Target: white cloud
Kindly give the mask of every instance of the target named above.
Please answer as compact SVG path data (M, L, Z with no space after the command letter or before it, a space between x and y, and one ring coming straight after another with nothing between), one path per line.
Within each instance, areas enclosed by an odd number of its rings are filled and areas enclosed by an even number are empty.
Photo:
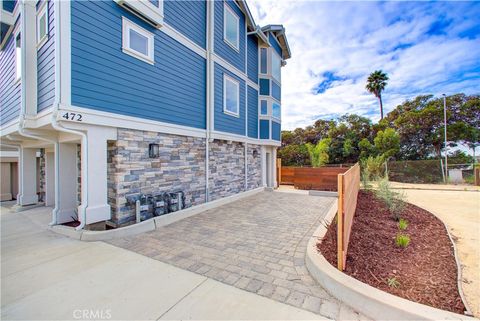
M274 1L253 0L248 2L257 23L261 25L280 23L284 25L293 55L282 72L282 122L284 128L291 129L312 124L315 119L348 113L356 113L370 117L375 121L379 119L378 103L375 97L365 91L365 81L369 73L380 68L389 74L390 80L384 95L384 104L386 113L402 101L423 93L430 93L436 95L463 92L468 93L480 93L480 46L479 29L469 32L480 25L480 10L469 3L460 4L456 3L354 2ZM334 73L338 78L321 94L314 95L312 90L325 80L324 72Z

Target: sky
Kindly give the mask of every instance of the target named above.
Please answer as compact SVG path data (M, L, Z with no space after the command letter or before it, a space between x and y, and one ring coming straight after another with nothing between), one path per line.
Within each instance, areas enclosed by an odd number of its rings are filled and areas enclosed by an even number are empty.
M370 118L376 123L380 117L378 99L365 90L366 79L372 71L380 69L387 73L390 79L383 94L384 112L388 112L404 101L421 94L446 95L462 92L468 94L480 94L480 2L342 2L274 0L247 0L256 23L262 26L269 24L284 24L292 56L282 70L282 129L292 129L313 124L316 119L332 119L347 113L354 113Z

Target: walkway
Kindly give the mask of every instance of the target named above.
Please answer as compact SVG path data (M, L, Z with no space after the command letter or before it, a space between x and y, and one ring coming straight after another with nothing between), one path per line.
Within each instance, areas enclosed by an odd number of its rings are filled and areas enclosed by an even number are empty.
M50 216L51 208L41 207L18 213L10 213L8 209L1 207L1 320L46 320L98 319L126 320L171 319L319 319L318 315L232 287L205 277L102 242L81 242L54 233L46 229Z
M216 208L156 230L136 236L111 241L112 244L155 259L196 273L235 287L334 319L352 320L360 317L347 306L339 302L332 297L311 278L305 266L305 253L308 240L336 199L332 198L280 192L263 192L253 196Z
M402 191L406 194L408 201L431 212L440 218L448 227L455 241L457 248L459 257L462 267L462 287L469 305L473 313L476 317L480 317L480 192L477 187L471 187L469 191L452 191L434 190L439 187L433 185L433 190L419 190L405 189ZM477 192L471 190L476 188Z

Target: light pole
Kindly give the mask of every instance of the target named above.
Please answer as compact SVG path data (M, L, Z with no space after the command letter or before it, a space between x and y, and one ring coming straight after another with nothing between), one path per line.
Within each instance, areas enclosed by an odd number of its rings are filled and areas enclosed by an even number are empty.
M443 94L444 110L444 136L445 142L444 140L445 146L445 177L447 184L448 182L448 166L447 147L447 118L446 99L446 94Z

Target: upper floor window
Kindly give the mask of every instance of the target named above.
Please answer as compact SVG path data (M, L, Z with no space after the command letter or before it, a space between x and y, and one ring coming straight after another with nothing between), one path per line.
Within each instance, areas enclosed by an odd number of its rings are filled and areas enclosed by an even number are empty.
M273 49L272 51L271 63L272 67L272 77L276 79L276 80L280 82L281 80L281 62L282 64L281 58Z
M272 117L280 119L281 117L281 106L277 103L273 102L272 107Z
M267 115L268 113L268 107L267 100L261 100L261 107L260 114L263 115Z
M18 80L22 79L21 78L22 70L22 62L21 64L22 59L21 40L21 33L18 33L15 37L15 47L16 45L15 55L16 75L15 79Z
M36 28L37 46L40 47L48 40L48 18L47 1L45 0L37 13L36 20Z
M123 17L122 22L122 48L124 53L128 54L153 65L154 61L154 35L143 28L137 25Z
M229 6L225 2L224 7L224 41L238 51L239 49L239 18Z
M261 48L260 51L260 73L263 74L267 74L268 70L267 55L267 48Z
M239 117L239 82L228 76L224 74L224 82L223 103L223 107L224 113L228 114Z

